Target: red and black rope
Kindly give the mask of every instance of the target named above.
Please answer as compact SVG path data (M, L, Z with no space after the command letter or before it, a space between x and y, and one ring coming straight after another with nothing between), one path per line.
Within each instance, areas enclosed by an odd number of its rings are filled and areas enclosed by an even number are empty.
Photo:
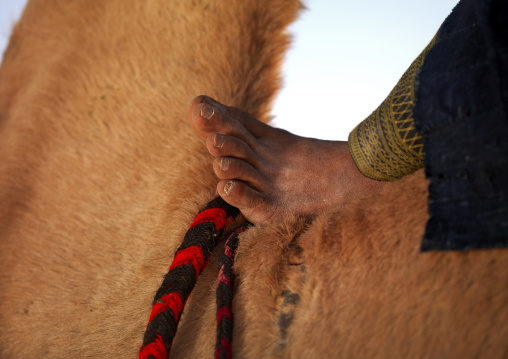
M217 329L216 352L216 359L232 359L233 322L233 313L232 309L233 295L234 273L232 267L234 261L234 257L238 243L238 237L240 233L244 231L246 227L242 226L232 233L226 242L224 249L219 258L219 270L216 293L217 313Z
M178 249L161 286L155 296L152 309L140 353L139 358L163 359L168 358L174 336L175 336L178 322L186 301L194 286L199 275L206 265L210 254L220 238L225 228L239 213L238 209L228 204L219 197L212 201L197 215L189 229L186 233L182 244Z

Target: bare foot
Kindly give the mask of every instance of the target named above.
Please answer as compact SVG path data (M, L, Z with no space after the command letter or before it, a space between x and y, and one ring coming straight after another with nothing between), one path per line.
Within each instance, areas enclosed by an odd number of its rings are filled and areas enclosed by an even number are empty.
M206 138L206 144L209 152L216 157L213 163L214 172L220 180L217 186L218 194L228 203L239 208L245 217L255 224L265 224L279 220L289 214L309 215L313 216L327 209L340 209L346 202L380 189L384 183L367 178L360 173L353 161L346 142L338 141L326 141L296 136L286 131L268 126L239 109L223 105L205 96L200 96L193 99L189 107L189 116L191 124L200 135Z

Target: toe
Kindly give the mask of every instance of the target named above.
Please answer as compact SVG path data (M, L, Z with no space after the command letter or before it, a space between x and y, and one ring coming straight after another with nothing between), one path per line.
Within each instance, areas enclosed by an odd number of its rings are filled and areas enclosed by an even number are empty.
M204 102L202 102L192 106L192 110L190 110L190 120L191 124L196 132L203 137L207 137L209 135L214 132L225 132L229 128L228 124L223 124L221 116L213 107L211 107Z
M240 209L245 218L256 224L263 224L268 222L272 216L266 209L270 207L266 196L252 188L242 181L234 180L222 180L217 185L218 194L228 203Z
M221 104L205 96L199 96L191 101L191 104L189 108L189 115L191 124L193 127L201 136L206 137L213 133L217 133L229 135L237 137L249 143L255 138L236 118L232 117L227 114L229 107Z
M224 111L228 116L234 118L249 132L257 138L265 136L270 132L274 130L274 128L260 121L246 112L234 107L229 107Z
M252 187L261 190L266 189L265 180L261 173L248 163L239 159L231 157L217 157L213 163L213 168L215 173L219 179L234 179L241 180L247 183Z
M202 95L194 98L190 101L188 109L188 117L191 124L195 131L203 137L207 137L209 133L202 130L204 125L199 118L200 111L202 104L206 97Z
M189 103L188 108L188 117L191 118L192 113L195 107L202 103L206 97L206 96L201 95L201 96L194 97Z
M206 141L208 151L215 157L224 156L239 158L244 160L255 167L259 161L259 156L241 139L231 136L223 135L216 133L209 135Z

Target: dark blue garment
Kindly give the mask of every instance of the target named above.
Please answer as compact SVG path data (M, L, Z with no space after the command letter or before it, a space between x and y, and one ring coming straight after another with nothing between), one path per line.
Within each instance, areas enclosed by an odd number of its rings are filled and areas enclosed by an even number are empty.
M426 174L430 181L429 190L429 219L421 247L422 251L433 250L465 250L508 246L508 22L508 0L462 0L445 21L438 33L437 42L429 53L416 81L416 102L414 116L417 128L423 136Z

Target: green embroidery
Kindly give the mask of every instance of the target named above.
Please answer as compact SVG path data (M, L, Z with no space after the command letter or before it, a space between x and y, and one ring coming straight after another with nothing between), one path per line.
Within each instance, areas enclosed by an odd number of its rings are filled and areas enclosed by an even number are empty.
M404 74L387 98L370 116L359 124L349 135L349 148L355 162L360 170L365 176L378 180L389 181L402 177L423 167L423 143L422 136L416 131L412 112L415 102L415 79L423 64L425 57L436 41L436 36Z

